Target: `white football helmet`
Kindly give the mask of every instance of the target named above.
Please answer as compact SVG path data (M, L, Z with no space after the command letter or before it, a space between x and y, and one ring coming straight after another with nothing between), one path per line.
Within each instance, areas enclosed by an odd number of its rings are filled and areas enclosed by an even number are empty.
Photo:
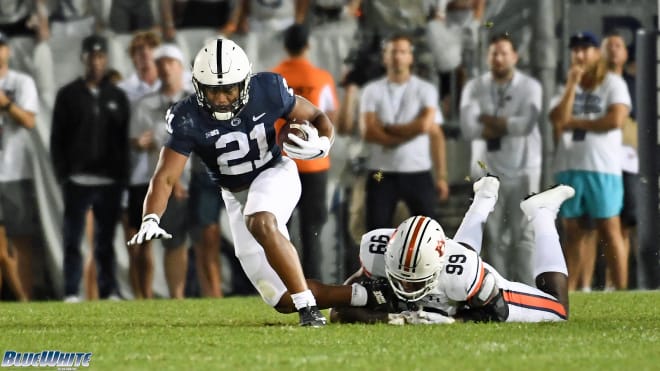
M247 103L249 95L249 85L251 74L251 63L242 48L229 39L220 38L205 43L194 59L192 75L197 98L198 104L208 111L216 120L228 120L234 117ZM238 98L227 107L218 107L209 102L205 94L205 90L210 87L224 86L238 84L240 92Z
M446 237L442 228L436 221L431 218L423 216L414 216L401 223L396 229L387 246L385 256L385 270L392 289L399 298L406 301L416 301L421 299L437 286L439 276L443 268L445 259L444 250Z

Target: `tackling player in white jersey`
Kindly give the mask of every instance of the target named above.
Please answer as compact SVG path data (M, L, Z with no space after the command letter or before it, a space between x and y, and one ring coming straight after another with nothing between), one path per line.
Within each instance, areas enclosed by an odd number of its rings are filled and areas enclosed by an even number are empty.
M360 247L361 269L348 280L358 282L368 278L383 283L386 279L399 302L392 303L388 297L388 285L381 284L383 306L375 310L363 308L334 308L331 317L334 322L388 322L394 324L413 323L453 323L455 319L473 321L523 322L560 321L568 319L567 271L554 220L561 204L575 194L572 187L560 185L525 199L520 206L534 227L536 251L533 264L536 287L506 280L494 269L480 259L484 222L495 205L499 188L499 180L492 176L487 176L474 183L474 199L454 239L446 238L441 226L433 219L417 215L406 220L396 229L378 229L364 235Z

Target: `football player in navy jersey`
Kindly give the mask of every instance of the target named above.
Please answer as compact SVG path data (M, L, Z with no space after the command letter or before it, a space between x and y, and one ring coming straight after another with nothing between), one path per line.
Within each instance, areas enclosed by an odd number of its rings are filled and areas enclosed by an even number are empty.
M274 124L277 119L308 121L314 126L302 125L308 137L305 141L290 134L293 144L284 143L284 149L290 158L309 159L327 156L333 140L334 132L332 123L322 111L305 99L295 95L280 75L272 73L251 74L251 64L243 50L233 41L221 38L206 43L196 55L193 65L193 82L196 92L176 104L168 110L166 118L170 137L163 148L143 206L143 220L140 230L127 244L131 245L155 238L172 238L159 225L159 220L166 207L173 185L179 177L191 152L195 152L206 165L212 178L221 190L229 217L236 255L250 280L265 301L281 313L299 311L301 325L317 327L325 325L326 321L318 308L353 305L364 306L369 299L369 292L362 286L331 286L305 280L296 250L290 242L286 224L300 196L301 187L295 163L283 155L277 143Z

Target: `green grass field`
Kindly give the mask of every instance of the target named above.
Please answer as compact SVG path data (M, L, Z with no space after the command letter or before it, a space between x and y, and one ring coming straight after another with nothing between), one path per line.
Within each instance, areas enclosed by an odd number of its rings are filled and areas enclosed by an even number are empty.
M583 370L587 369L642 370L660 369L660 292L637 292L576 294L571 296L571 320L565 323L517 324L462 324L429 326L347 325L331 325L321 329L301 328L297 326L298 316L278 314L256 297L214 300L95 302L72 304L49 302L24 304L16 303L0 303L0 351L35 352L54 350L73 352L93 352L90 369L137 369L178 370L249 369L288 370L295 369L326 370L349 369L378 370L500 369L513 370Z

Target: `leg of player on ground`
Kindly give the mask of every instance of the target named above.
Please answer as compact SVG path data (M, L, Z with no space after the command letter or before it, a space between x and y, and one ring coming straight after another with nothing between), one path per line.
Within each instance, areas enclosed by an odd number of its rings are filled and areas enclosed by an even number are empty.
M559 240L559 236L554 223L560 206L565 200L574 196L574 190L570 187L561 185L542 193L529 197L521 203L521 207L531 222L534 231L535 239L534 269L533 273L536 281L536 286L541 290L555 297L564 306L567 316L569 311L568 290L568 272Z
M486 176L477 181L473 186L475 194L474 199L455 235L454 240L458 242L469 246L474 249L477 253L481 253L484 225L488 216L493 209L497 200L499 185L499 181L496 177L490 176Z

